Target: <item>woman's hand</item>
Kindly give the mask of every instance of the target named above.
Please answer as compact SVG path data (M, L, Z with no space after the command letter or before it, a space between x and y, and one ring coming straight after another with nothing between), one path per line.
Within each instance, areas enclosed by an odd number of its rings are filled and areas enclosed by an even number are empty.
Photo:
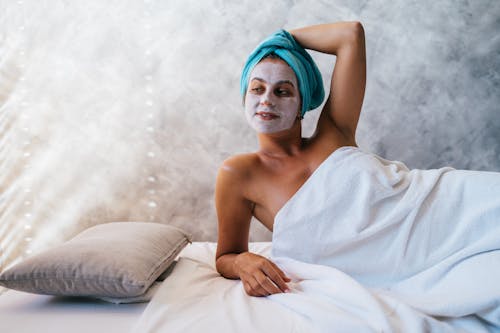
M238 274L244 286L246 293L251 296L267 296L273 294L290 291L286 283L292 281L278 267L278 266L265 257L249 252L244 252L237 255L234 261L235 270Z

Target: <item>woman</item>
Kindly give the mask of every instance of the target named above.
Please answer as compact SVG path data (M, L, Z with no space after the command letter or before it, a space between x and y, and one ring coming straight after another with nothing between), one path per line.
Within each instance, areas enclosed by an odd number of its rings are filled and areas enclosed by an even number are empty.
M417 331L444 330L486 331L500 328L500 180L500 173L459 170L450 167L428 170L410 170L401 162L387 160L356 147L355 134L363 99L366 72L364 33L360 22L340 22L287 31L281 30L262 42L248 58L242 75L241 84L247 121L257 132L260 147L258 152L231 157L222 164L217 178L216 199L219 227L216 268L223 277L241 280L248 296L265 296L293 290L293 297L271 297L329 331L345 318L343 310L356 312L355 318L381 314L377 331L401 331L404 323ZM320 105L324 96L320 73L304 47L337 56L329 94L320 116L315 134L309 139L301 138L301 118L305 112ZM271 256L267 258L248 252L249 223L253 215L273 232ZM332 316L338 305L342 308L340 316ZM352 286L363 286L358 294ZM368 298L355 299L362 294Z
M303 75L312 75L316 72L316 77L299 79L290 65L296 58L286 62L273 52L253 66L243 80L245 113L249 124L257 131L259 150L253 153L234 156L223 162L218 174L216 188L216 203L218 218L218 244L216 258L217 271L226 278L241 280L249 296L264 296L287 291L289 279L275 264L268 259L248 251L249 224L253 215L272 232L275 215L306 181L318 166L334 151L343 146L356 146L355 134L364 96L366 77L366 64L364 30L360 22L339 22L306 27L286 32L282 30L283 38L291 38L303 47L336 56L336 62L331 81L330 93L322 110L314 135L306 140L301 135L301 121L303 113L320 105L323 99L321 78L312 60L305 54L297 55L305 57L298 65L312 66Z

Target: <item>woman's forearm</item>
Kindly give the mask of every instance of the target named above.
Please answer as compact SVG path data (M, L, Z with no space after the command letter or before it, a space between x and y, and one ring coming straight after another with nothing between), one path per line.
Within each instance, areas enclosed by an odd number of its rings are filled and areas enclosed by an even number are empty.
M339 50L343 47L357 41L360 37L364 37L364 32L362 24L356 21L350 22L340 22L316 25L295 29L289 31L298 43L305 48L325 53L336 55Z

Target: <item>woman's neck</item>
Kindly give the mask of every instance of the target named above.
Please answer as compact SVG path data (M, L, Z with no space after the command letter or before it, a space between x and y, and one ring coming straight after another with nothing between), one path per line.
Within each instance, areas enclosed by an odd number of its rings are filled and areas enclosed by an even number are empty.
M275 157L283 157L295 155L302 150L303 142L301 135L301 126L300 121L295 123L291 129L278 133L268 134L258 133L259 148L259 152L268 156Z

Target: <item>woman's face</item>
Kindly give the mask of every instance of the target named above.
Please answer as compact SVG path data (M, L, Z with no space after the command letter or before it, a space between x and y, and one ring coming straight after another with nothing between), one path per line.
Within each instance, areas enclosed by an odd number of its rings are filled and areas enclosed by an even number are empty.
M300 95L296 78L294 71L282 59L265 59L256 65L251 73L248 87L245 98L245 112L246 118L250 125L259 133L273 133L285 130L290 129L293 125L298 116L300 108Z

